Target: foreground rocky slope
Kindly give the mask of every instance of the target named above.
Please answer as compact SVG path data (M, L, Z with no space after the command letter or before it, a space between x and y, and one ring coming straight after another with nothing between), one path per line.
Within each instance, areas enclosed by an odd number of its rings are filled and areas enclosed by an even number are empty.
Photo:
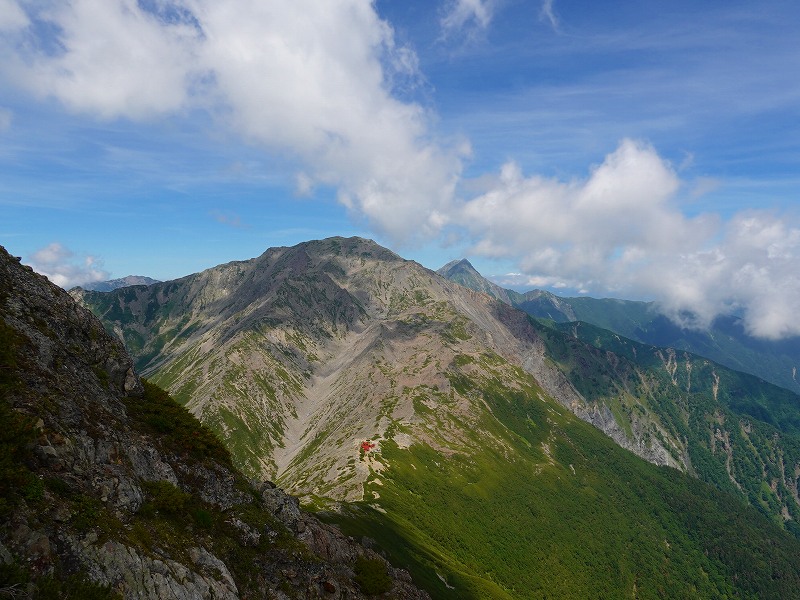
M298 502L269 483L251 484L232 467L229 454L213 435L157 387L141 382L121 342L108 335L97 320L59 288L24 267L0 248L0 597L133 598L361 598L380 590L396 598L428 598L411 584L408 574L389 567L381 557L299 510Z

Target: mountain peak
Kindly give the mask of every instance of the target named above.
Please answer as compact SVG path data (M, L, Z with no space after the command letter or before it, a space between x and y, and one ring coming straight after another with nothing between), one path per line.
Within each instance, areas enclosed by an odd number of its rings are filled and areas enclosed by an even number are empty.
M500 301L510 305L514 305L515 297L516 292L504 289L483 277L465 257L463 259L451 261L439 269L437 273L443 277L470 289L485 293Z
M460 272L462 273L466 272L480 276L478 272L466 258L454 260L449 262L439 269L437 272L442 275L449 278L449 276Z

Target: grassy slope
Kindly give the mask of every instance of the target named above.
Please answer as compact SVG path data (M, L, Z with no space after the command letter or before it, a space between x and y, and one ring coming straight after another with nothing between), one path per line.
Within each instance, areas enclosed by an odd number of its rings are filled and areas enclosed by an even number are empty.
M387 440L380 450L389 467L366 486L367 495L379 494L379 500L357 505L341 515L328 515L352 534L371 536L438 598L529 598L790 597L800 580L799 542L736 499L668 468L658 468L619 448L602 434L546 399L532 380L521 390L511 393L501 380L488 378L477 381L453 374L453 385L486 402L492 413L486 413L482 428L508 443L503 446L489 445L477 453L446 456L423 444L402 449Z
M664 367L665 351L622 338L606 330L582 323L578 324L554 324L553 327L576 337L575 343L585 342L601 350L614 352L622 361L616 366L611 380L606 362L571 361L576 354L560 334L542 333L550 352L573 383L588 399L604 402L619 394L618 382L625 383L629 394L645 400L649 409L657 414L673 435L687 441L692 467L700 478L723 489L746 496L750 504L783 526L782 512L793 517L784 526L799 535L800 506L795 495L793 466L800 463L800 410L798 396L780 387L767 384L755 377L726 369L697 356L686 354L676 356L681 363L671 375Z

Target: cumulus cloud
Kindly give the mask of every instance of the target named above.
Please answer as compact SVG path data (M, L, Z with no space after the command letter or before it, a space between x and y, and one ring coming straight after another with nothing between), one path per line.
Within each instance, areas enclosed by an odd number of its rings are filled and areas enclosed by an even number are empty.
M25 12L15 0L0 0L0 32L15 31L28 26L29 22L28 18Z
M626 139L602 164L594 168L589 178L583 181L562 182L537 176L526 178L514 162L504 165L491 191L463 205L460 221L479 239L477 250L484 254L500 257L522 256L521 264L526 272L538 271L555 274L557 269L567 265L564 275L590 282L610 259L635 261L638 249L656 249L663 251L675 246L695 242L690 238L705 230L700 220L692 224L666 202L679 186L678 178L650 147Z
M139 119L182 108L186 103L192 78L199 76L192 62L192 54L199 40L199 31L189 23L178 21L168 22L142 9L136 0L73 0L37 3L33 19L59 33L56 41L36 34L38 30L30 28L19 34L25 42L14 45L12 56L6 58L5 72L18 84L44 97L55 97L72 110L91 113L107 120L121 116Z
M103 267L96 258L92 256L77 257L71 250L58 243L54 242L32 254L27 262L35 271L45 276L55 284L65 289L92 282L109 280L109 273L101 268Z
M17 18L16 39L6 35L0 69L11 81L44 97L54 97L71 110L106 118L146 119L201 108L251 142L296 159L305 173L307 190L318 184L337 188L342 203L356 216L395 240L436 235L445 218L461 168L461 153L432 139L427 111L421 105L396 99L392 86L418 76L414 51L396 44L392 27L378 16L371 0L242 0L234 3L211 0L41 0L32 19L48 27L28 27ZM40 31L58 31L56 41L41 38ZM18 9L15 0L1 0Z
M684 324L706 326L716 315L737 311L743 314L745 326L751 334L772 339L800 335L800 324L796 318L800 307L800 225L788 215L781 215L765 211L749 211L735 216L719 230L717 244L707 250L695 250L681 253L680 259L668 264L663 260L643 282L660 295L662 307L677 320L687 319L683 311L691 311L692 316Z
M460 169L460 156L429 139L428 114L418 105L395 100L387 84L387 69L407 70L415 66L406 49L397 49L390 26L378 18L370 1L327 2L323 11L315 1L239 3L234 10L228 3L196 1L192 6L206 37L200 52L200 61L214 73L217 88L231 109L230 124L244 136L273 148L291 150L306 163L304 189L309 189L317 183L338 187L340 199L356 216L365 217L373 226L396 239L435 234L450 201Z
M647 144L626 140L584 179L565 182L536 176L525 177L514 163L504 165L492 190L463 204L458 221L472 233L475 253L518 261L522 271L514 280L553 284L560 283L599 294L658 298L662 310L686 327L707 327L717 314L743 313L745 325L751 334L771 339L800 334L800 244L800 229L789 217L760 211L740 214L726 222L711 213L688 218L678 209L677 196L681 183L672 167Z

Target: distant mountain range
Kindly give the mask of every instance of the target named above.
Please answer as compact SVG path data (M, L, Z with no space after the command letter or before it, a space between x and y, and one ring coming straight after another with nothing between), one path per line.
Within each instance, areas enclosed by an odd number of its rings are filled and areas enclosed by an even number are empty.
M449 263L437 271L443 276L468 288L486 293L535 317L561 323L581 321L612 331L629 339L654 346L667 347L700 355L733 369L756 375L767 381L800 394L798 371L800 365L800 337L773 341L751 337L745 332L741 319L731 316L718 317L707 331L681 328L659 311L656 303L613 299L597 299L589 297L561 297L543 290L534 290L523 293L505 289L483 278L466 259Z
M107 292L124 287L139 285L151 285L160 281L144 276L130 275L122 278L99 282L93 282L80 285L83 289L92 291Z
M141 371L168 390L223 440L237 465L251 478L273 478L353 536L372 538L436 598L647 597L788 597L800 583L800 544L782 528L800 536L800 396L685 351L646 345L585 323L544 324L508 304L456 284L365 239L334 238L265 251L259 258L225 264L178 280L102 293L76 289L70 292L124 341Z

